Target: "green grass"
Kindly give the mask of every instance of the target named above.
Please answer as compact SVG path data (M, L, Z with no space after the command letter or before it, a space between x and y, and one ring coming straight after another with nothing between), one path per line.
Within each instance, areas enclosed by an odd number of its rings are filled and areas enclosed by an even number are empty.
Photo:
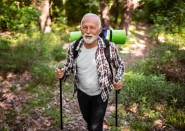
M34 109L27 106L26 107L22 107L20 110L20 114L30 114L34 113Z
M43 86L39 86L34 83L34 84L31 83L29 84L25 87L26 94L27 93L32 96L33 96L32 98L27 101L27 105L28 105L33 108L36 107L40 107L44 109L47 105L49 102L53 100L53 90L55 89L50 89L53 87L48 87L41 85Z
M38 92L38 88L37 85L33 84L29 84L25 87L25 91L32 93L37 93Z
M36 106L42 107L47 105L47 103L49 103L52 99L51 100L52 96L52 93L50 91L42 89L39 89L37 93L36 93L34 98L30 99L27 104L32 107L38 107Z
M52 107L52 108L45 110L45 112L47 115L52 117L54 121L54 125L58 127L60 127L60 111L58 107Z

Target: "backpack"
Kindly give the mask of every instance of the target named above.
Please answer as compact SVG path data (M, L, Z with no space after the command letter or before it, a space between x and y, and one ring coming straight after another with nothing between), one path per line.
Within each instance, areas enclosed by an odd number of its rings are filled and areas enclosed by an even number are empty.
M110 55L110 42L105 38L106 34L106 30L104 27L102 31L99 35L103 40L106 46L106 48L104 48L104 53L106 58L108 62L112 77L111 79L113 79L113 73L111 64ZM80 38L75 41L74 46L73 53L74 59L77 58L78 54L78 50L77 52L76 49L79 43L82 38L82 35ZM110 35L113 33L111 32L110 31L111 34ZM110 38L112 38L111 36ZM111 42L111 39L110 40Z

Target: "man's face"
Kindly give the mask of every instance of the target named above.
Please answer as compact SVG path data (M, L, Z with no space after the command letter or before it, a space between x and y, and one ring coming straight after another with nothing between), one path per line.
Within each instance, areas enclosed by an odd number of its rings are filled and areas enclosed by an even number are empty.
M83 21L81 26L81 30L84 40L87 44L91 44L96 40L97 40L98 37L101 31L101 27L100 29L99 26L98 19L96 17L88 16L86 17L85 17Z

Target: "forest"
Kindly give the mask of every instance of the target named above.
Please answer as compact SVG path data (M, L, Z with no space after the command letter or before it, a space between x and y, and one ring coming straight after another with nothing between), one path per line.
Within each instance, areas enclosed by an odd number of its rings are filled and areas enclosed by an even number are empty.
M80 31L80 23L83 15L90 12L99 15L102 22L102 26L110 30L124 30L126 33L126 42L121 44L116 44L120 55L125 63L126 69L122 80L123 86L118 95L118 127L115 127L115 91L112 91L109 100L103 127L105 131L185 131L185 0L1 0L0 3L0 131L60 131L60 96L59 81L55 76L55 69L63 65L66 59L67 51L70 42L69 38L71 32ZM74 77L72 74L66 81L62 83L62 101L63 121L64 131L87 131L86 124L82 117L75 94L73 97L74 86L73 81Z

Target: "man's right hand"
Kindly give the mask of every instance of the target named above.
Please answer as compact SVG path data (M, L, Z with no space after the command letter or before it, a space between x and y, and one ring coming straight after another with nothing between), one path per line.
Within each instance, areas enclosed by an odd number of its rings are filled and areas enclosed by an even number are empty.
M64 76L65 70L64 68L60 69L58 67L55 71L55 76L58 78L62 78Z

